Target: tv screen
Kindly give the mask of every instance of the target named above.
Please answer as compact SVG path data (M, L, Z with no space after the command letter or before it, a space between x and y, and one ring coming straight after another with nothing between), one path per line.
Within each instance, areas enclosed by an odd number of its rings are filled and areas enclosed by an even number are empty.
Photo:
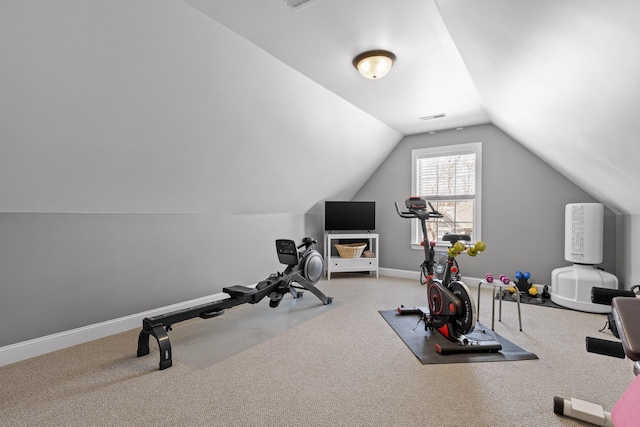
M325 201L325 231L375 231L375 202L371 201Z

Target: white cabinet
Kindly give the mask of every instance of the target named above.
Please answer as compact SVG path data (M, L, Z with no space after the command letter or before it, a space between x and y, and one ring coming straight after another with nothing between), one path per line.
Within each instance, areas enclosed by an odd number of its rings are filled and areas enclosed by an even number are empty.
M374 271L377 279L379 276L378 269L379 239L379 235L370 233L347 234L333 233L325 233L324 237L324 251L325 273L329 281L333 272L352 272L369 271L371 275ZM372 258L362 256L358 258L341 258L333 245L344 241L355 242L368 242L367 250L373 252L376 256Z

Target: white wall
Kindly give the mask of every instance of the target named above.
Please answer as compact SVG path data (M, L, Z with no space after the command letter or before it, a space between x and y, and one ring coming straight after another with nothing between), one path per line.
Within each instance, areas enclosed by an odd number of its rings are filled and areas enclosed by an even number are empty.
M0 346L218 292L226 285L259 281L279 267L272 242L278 238L301 239L305 234L304 215L322 199L350 198L400 140L401 135L179 0L62 0L0 1L0 288L0 323L11 326L2 334Z
M275 248L275 240L281 238L292 239L299 243L305 235L305 215L289 214L64 214L43 213L22 214L0 213L0 279L2 294L0 301L0 324L8 325L0 336L0 347L221 292L224 286L256 283L277 271L283 271L285 266L279 264ZM321 241L322 235L312 236Z
M324 199L349 199L367 182L358 197L378 199L383 230L381 264L388 268L414 268L415 252L393 252L392 241L402 241L401 220L394 217L392 201L403 201L410 187L403 169L387 162L372 176L402 136L331 93L181 1L71 0L3 0L0 4L0 213L0 320L6 327L0 346L216 292L228 284L253 282L278 268L272 246L274 238L301 238L308 231L303 213L318 209ZM517 258L534 259L536 253L544 253L543 282L552 261L562 265L558 220L549 227L556 232L546 238L536 235L536 224L545 219L549 196L555 206L582 200L565 200L553 185L558 182L573 195L592 200L570 183L554 178L549 189L511 156L509 176L496 182L512 192L496 192L484 217L494 218L484 231L490 251L484 259L492 262L486 267L474 267L480 276L485 269L539 268ZM621 233L627 235L619 268L628 280L638 282L634 253L640 225L635 216L625 218ZM491 242L488 237L504 229L503 221L518 221L524 211L529 234L521 242L518 234L505 234L505 241ZM512 244L527 250L511 252L512 262L502 265L495 259ZM419 144L441 141L424 135L410 139ZM536 159L535 171L555 172ZM486 139L481 132L464 138L466 142ZM526 191L516 187L526 177ZM274 216L246 215L271 212Z
M102 0L87 2L81 0L33 1L9 0L0 2L0 199L0 212L183 212L306 213L319 199L351 197L399 141L402 136L183 2L175 0Z
M625 289L629 289L633 286L640 284L640 215L621 215L619 219L617 232L618 236L618 248L617 252L618 256L617 261L619 274L618 277Z

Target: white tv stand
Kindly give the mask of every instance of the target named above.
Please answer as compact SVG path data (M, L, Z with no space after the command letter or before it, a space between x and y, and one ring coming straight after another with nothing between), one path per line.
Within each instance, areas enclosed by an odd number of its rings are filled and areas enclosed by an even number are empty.
M378 268L379 242L379 235L371 233L342 234L340 233L324 233L324 250L325 272L328 281L330 280L332 272L352 272L369 271L371 275L374 271L377 279L379 276ZM356 258L341 258L333 245L341 240L356 240L364 242L368 242L368 249L376 255L375 258L368 258L364 257Z

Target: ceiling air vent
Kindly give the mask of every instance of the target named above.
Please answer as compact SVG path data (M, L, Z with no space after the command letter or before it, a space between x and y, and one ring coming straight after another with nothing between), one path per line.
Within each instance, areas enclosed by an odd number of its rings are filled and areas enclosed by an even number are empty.
M315 1L317 0L284 0L287 5L294 9L298 9Z
M429 120L434 119L441 118L446 116L446 113L438 113L440 114L436 114L428 116L419 117L420 120Z

